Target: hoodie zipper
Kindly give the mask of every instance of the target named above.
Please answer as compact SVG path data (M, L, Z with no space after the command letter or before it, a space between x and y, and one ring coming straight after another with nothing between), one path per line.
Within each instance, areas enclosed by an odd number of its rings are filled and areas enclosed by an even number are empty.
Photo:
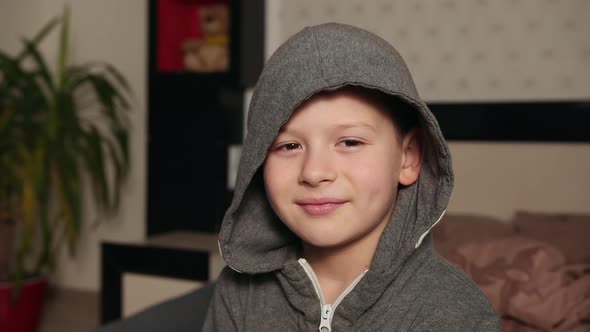
M354 288L361 280L368 270L363 271L338 297L333 304L326 304L325 298L320 287L319 281L310 265L304 258L300 258L298 261L312 282L313 286L320 301L321 311L321 318L319 328L319 332L332 332L331 325L335 310L340 303Z

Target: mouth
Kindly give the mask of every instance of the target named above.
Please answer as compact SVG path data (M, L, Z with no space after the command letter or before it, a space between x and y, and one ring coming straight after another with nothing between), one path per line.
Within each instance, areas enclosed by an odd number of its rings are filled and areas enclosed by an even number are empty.
M306 198L295 202L303 209L306 214L313 216L321 216L330 214L346 203L348 201L334 198Z

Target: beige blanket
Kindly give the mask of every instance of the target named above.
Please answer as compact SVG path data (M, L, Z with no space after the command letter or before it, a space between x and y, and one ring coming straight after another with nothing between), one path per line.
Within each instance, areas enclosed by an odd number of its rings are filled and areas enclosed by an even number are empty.
M510 237L463 245L451 253L448 258L467 272L479 286L504 319L503 331L590 331L590 265L567 265L563 254L548 244L519 236Z

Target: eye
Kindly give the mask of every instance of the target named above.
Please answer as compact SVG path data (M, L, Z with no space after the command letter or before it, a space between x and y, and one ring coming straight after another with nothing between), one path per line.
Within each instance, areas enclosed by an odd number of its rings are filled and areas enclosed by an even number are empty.
M364 144L362 141L354 139L347 139L340 141L338 145L339 145L347 147L356 147L361 145Z
M300 149L301 147L301 145L297 143L287 143L279 146L278 146L276 150L290 151L293 150Z

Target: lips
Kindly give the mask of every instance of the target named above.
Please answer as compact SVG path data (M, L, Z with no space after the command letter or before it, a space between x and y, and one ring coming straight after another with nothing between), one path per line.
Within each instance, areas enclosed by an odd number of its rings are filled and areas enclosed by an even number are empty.
M333 212L348 201L340 199L334 198L329 198L326 197L322 198L306 198L295 202L309 215L314 216L318 216L327 215Z

